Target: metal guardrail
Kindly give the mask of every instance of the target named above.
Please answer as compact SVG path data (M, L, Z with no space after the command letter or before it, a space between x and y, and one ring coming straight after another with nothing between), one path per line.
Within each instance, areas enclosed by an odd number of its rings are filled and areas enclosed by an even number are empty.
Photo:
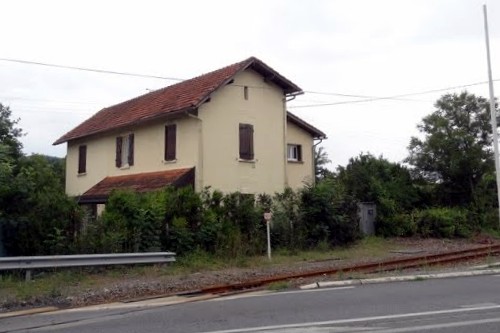
M0 270L26 270L26 280L31 280L31 273L32 269L49 268L76 267L92 266L113 265L142 264L169 263L175 261L175 253L171 252L152 252L150 253L130 253L108 254L95 254L73 255L41 256L9 257L0 258Z

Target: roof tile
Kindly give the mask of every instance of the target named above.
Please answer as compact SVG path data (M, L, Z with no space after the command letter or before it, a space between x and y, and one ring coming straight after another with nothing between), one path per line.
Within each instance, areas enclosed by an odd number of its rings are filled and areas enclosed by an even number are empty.
M107 177L102 180L87 191L81 196L82 199L100 197L107 197L114 190L133 190L137 192L147 192L161 189L169 185L177 185L185 177L194 171L194 168L182 168L173 170L135 174L119 176Z
M301 92L300 88L255 57L251 57L245 60L197 77L145 94L110 107L103 109L55 141L55 145L71 140L80 138L143 122L177 112L181 112L198 107L217 89L229 81L239 72L251 66L263 75L267 74L271 80L282 86L286 93Z

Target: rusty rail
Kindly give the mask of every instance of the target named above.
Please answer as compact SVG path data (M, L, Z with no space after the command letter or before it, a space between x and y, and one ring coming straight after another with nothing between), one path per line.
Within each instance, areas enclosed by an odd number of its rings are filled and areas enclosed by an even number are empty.
M312 271L307 272L276 276L250 281L231 284L213 286L186 293L184 294L192 294L207 293L218 294L243 290L261 287L275 282L291 280L291 279L306 278L324 275L332 275L340 273L355 272L372 273L419 267L424 266L431 266L441 264L446 264L463 261L495 255L500 253L500 244L496 244L464 250L441 253L421 256L415 256L404 258L372 262L364 264L340 267L336 268Z

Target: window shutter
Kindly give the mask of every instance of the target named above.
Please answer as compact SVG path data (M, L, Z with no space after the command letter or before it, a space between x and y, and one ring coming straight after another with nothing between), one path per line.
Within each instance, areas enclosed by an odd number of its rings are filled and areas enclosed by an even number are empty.
M121 162L122 160L122 137L117 137L116 140L116 154L115 163L116 167L120 168L122 164Z
M87 146L85 145L81 145L83 146L79 146L79 152L78 173L81 174L86 172L86 162Z
M302 147L301 145L297 145L297 159L298 161L302 161L302 151L301 147Z
M165 126L165 149L164 160L167 161L171 161L176 159L176 124L173 124Z
M128 142L129 146L128 153L128 162L129 166L133 166L134 164L134 134L132 133L133 134L129 134L129 138Z
M253 126L248 124L239 124L239 146L240 158L243 159L250 160L254 159L253 144Z

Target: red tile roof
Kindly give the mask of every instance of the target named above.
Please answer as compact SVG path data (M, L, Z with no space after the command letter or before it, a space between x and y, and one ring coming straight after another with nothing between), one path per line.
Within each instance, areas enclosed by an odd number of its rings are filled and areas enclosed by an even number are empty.
M251 57L243 61L223 68L146 94L107 108L103 109L55 141L54 145L123 127L144 122L180 112L196 109L209 98L212 93L222 86L228 83L235 75L244 70L250 68L256 71L282 88L286 94L299 93L303 90L255 57Z
M119 176L107 177L102 180L87 191L81 196L79 202L82 203L90 203L105 202L107 198L113 190L132 190L136 192L147 192L161 189L169 185L180 187L179 186L193 185L194 179L194 168L183 168L181 169L177 169L165 171L154 172L135 174Z

